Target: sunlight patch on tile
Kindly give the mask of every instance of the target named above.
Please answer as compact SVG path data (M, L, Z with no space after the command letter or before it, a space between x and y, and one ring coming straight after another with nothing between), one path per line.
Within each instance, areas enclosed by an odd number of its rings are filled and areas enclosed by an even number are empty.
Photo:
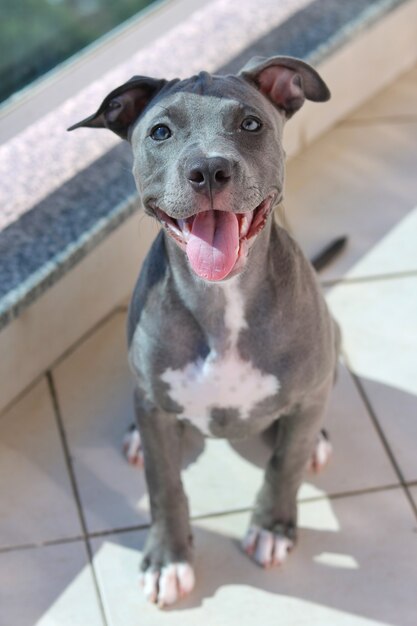
M137 509L140 511L148 513L150 512L150 505L148 493L146 492L139 498L136 504Z
M131 547L109 540L97 540L98 543L101 543L100 547L93 558L93 563L102 562L108 562L114 569L114 583L121 578L116 573L123 571L129 572L133 567L137 575L139 574L138 565L138 549ZM123 585L125 584L125 580L123 580Z
M265 626L276 626L282 619L282 624L318 624L322 626L383 626L387 623L355 615L349 612L335 609L311 602L277 593L267 591L244 585L230 585L225 588L220 588L213 599L216 604L222 607L221 616L221 621L215 620L216 626L225 626L231 624L239 624L239 626L250 626L260 622ZM239 607L240 616L237 620L235 607ZM210 624L209 619L206 624Z
M300 528L323 531L334 532L340 532L340 524L338 520L331 500L325 498L315 503L307 503L303 506L299 506L299 524Z
M4 626L34 625L39 626L104 626L84 542L78 541L67 543L5 552L0 554L0 623Z
M341 285L335 288L329 293L327 300L334 315L341 325L343 334L343 345L353 371L361 377L391 386L412 394L417 394L417 335L416 331L417 309L417 276L390 280Z
M137 536L144 538L145 534L142 532L132 534L128 533L120 536L122 541L116 536L105 540L99 539L93 540L94 557L93 562L102 594L105 611L108 616L112 615L111 624L129 626L139 624L148 624L146 617L149 609L158 615L158 609L152 605L145 603L139 581L139 574L140 554L137 545Z
M91 575L91 571L89 566L85 566L83 570L69 583L62 593L56 600L47 610L43 616L36 622L36 626L73 626L85 624L92 625L101 625L102 623L97 604L94 597L95 593Z
M314 498L324 497L328 494L326 492L310 482L309 481L308 475L306 475L304 481L301 486L297 498L299 500L304 500ZM327 471L327 467L326 469L323 471Z
M337 568L350 569L358 569L359 565L355 558L350 555L334 553L323 552L312 559L316 562L328 566Z
M189 495L192 515L200 515L212 511L218 512L237 509L251 505L262 482L264 465L268 454L267 450L263 451L259 442L254 439L251 451L253 455L249 459L238 452L233 445L224 440L206 440L203 452L199 456L196 463L191 463L183 473L184 486L186 491Z

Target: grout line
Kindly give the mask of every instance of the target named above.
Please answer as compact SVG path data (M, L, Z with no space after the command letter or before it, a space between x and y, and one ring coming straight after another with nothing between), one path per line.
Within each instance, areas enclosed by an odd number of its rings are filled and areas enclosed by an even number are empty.
M384 485L336 493L305 497L297 500L297 505L312 502L317 502L323 500L333 500L370 494L393 490L402 488L402 484L398 483ZM191 523L201 520L227 516L244 513L250 513L253 509L252 505L233 509L226 511L217 511L193 515L190 516ZM89 535L90 538L97 538L105 536L127 532L134 532L149 529L151 524L150 522L131 526L114 528L109 530L90 532Z
M64 424L58 398L57 392L51 371L47 371L46 376L50 394L52 401L64 455L66 462L70 480L82 530L84 543L87 553L91 569L93 581L95 588L99 607L104 625L108 626L107 618L93 561L93 553L89 539L87 524L82 506L80 494L77 483Z
M316 502L323 500L333 500L370 494L402 488L403 484L397 483L342 492L306 497L297 500L297 504ZM86 538L82 535L50 540L35 543L21 544L10 546L0 547L0 552L7 552L17 550L31 549L77 542ZM151 522L129 526L123 526L105 530L86 532L88 538L93 539L108 536L114 534L134 532L150 529ZM248 506L224 511L216 511L208 513L204 513L190 516L190 522L201 520L238 514L243 513L248 513L252 511L252 507ZM417 486L417 481L413 481L406 484L409 486Z
M98 538L107 536L126 532L127 533L150 529L151 525L151 522L145 523L136 525L123 527L119 527L111 529L99 531L93 531L89 533L89 538Z
M0 410L0 418L18 402L38 384L44 377L48 377L48 373L53 370L56 366L73 353L76 349L102 326L108 322L113 316L127 312L127 306L120 303L84 333L69 347L58 357L48 365L47 369L43 371L26 386L9 402Z
M330 494L325 494L325 496L313 496L301 499L298 503L306 503L319 501L323 499L335 500L345 498L365 495L383 492L384 491L391 491L397 489L399 489L403 486L399 483L394 483L385 485L352 490Z
M119 527L106 530L88 532L84 535L48 540L25 544L20 544L0 547L0 554L15 551L19 551L74 543L88 539L94 539L118 534L136 532L150 529L150 522L131 526ZM297 505L318 502L324 500L334 500L365 495L387 491L392 491L398 489L403 489L404 485L400 483L391 484L348 491L307 497L297 500ZM220 517L225 517L238 514L249 513L253 510L252 507L243 507L224 511L220 511L195 515L190 517L191 522ZM412 487L417 486L417 480L405 483L407 487Z
M80 534L79 536L67 537L56 539L42 541L24 544L19 544L8 546L0 546L0 554L2 553L14 551L24 550L41 548L65 544L75 543L80 541L84 541L84 537Z
M344 277L332 279L328 279L320 280L321 287L328 287L362 283L378 281L384 281L391 280L414 277L417 277L417 269L415 270L407 270L400 272L396 272L389 274L374 275L374 276Z
M87 340L97 331L103 326L110 321L111 318L119 314L126 313L127 309L126 305L118 305L114 308L84 333L55 360L48 368L48 370L52 370L75 351L79 346Z
M386 485L366 488L338 493L328 494L306 497L297 500L297 505L317 502L325 500L334 500L365 495L398 489L402 487L400 483ZM250 513L253 509L253 507L245 507L241 508L225 511L196 515L190 518L191 522L195 521L244 513Z
M417 518L417 505L412 496L407 482L398 463L386 436L367 395L363 387L362 382L358 376L354 373L349 364L349 361L346 354L343 355L349 372L360 396L364 403L373 424L390 461L408 501L416 518Z

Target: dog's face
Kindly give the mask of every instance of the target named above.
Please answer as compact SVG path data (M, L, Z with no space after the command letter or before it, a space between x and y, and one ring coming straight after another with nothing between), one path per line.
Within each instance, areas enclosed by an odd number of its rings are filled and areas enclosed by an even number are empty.
M134 159L133 173L146 210L157 217L168 233L186 253L193 269L202 279L220 280L240 270L247 258L249 247L262 228L276 200L281 197L284 173L284 161L281 141L283 118L261 94L242 80L234 77L214 77L202 74L189 80L178 83L174 92L163 97L143 115L133 129L131 137Z
M254 241L263 228L275 204L281 200L284 180L284 152L282 146L282 133L285 120L300 108L305 99L324 100L330 96L327 87L313 69L298 60L278 57L268 60L254 60L242 70L239 76L213 76L204 72L185 80L166 81L136 77L110 94L95 115L75 126L107 127L131 142L134 157L133 174L146 211L155 217L185 253L195 273L201 278L211 281L223 280L241 271Z

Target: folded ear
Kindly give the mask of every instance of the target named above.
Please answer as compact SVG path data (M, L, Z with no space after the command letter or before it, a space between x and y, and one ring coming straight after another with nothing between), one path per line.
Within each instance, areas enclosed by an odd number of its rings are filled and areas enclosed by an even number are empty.
M149 103L164 86L168 81L164 79L157 79L140 76L135 76L128 81L111 92L104 100L97 111L92 115L68 128L69 131L82 127L95 128L106 128L114 132L122 138L127 140L130 127L138 118Z
M268 58L256 57L252 59L240 70L239 75L255 85L263 95L267 97L274 105L284 110L287 118L291 117L303 104L305 99L317 102L322 102L330 99L330 91L319 75L310 65L296 58L281 56Z

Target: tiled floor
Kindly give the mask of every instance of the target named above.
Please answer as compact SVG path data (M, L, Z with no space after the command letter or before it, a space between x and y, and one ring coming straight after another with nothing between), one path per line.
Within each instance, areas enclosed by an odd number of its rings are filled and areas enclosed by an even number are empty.
M308 476L300 492L300 544L283 570L262 571L238 550L238 541L244 531L267 451L260 440L238 445L190 437L184 462L184 480L190 500L197 545L196 567L198 584L191 597L167 612L145 603L137 583L137 569L149 516L143 473L126 465L119 446L126 427L132 421L131 382L126 361L124 331L125 313L115 313L0 417L0 626L67 625L157 626L167 624L233 626L286 624L415 626L417 622L417 376L417 150L417 67L289 164L286 207L296 233L307 253L312 253L333 236L348 232L350 246L322 276L331 308L343 327L345 361L329 408L328 423L336 452L331 465L318 479Z

